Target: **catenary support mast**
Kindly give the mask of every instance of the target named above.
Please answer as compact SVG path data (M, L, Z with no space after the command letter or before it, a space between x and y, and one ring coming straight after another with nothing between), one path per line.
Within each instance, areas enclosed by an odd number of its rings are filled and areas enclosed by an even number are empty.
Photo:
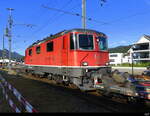
M8 24L9 25L8 28L9 31L8 31L9 45L9 60L8 67L10 71L11 69L11 43L12 35L12 31L11 33L13 23L12 16L12 11L15 9L9 8L6 9L9 11L9 15Z
M86 29L86 0L82 0L82 25L83 29Z

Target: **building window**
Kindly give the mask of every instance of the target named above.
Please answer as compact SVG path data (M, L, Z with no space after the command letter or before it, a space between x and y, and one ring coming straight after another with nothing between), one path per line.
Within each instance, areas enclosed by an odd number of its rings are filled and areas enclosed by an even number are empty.
M110 57L117 57L116 53L115 55L110 55Z
M32 54L32 49L30 49L29 52L29 56L33 55Z
M49 52L53 51L53 42L49 42L48 44L47 42L47 52Z
M110 59L110 62L115 62L115 60L114 59Z
M40 54L41 48L39 45L37 48L36 46L36 53L39 54Z

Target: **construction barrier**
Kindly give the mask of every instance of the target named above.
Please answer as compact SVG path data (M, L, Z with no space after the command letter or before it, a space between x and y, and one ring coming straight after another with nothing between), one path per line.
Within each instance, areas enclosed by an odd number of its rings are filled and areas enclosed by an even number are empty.
M1 83L0 84L1 89L2 87L3 93L10 106L16 113L21 113L21 112L14 103L8 96L8 95L5 90L5 89Z
M13 93L13 94L17 99L24 107L26 111L26 112L33 113L37 113L37 110L32 107L32 106L20 93L10 84L0 75L0 87L2 88L3 92L3 94L8 102L10 106L16 113L20 113L24 111L19 110L14 103L9 97L5 89L5 87Z

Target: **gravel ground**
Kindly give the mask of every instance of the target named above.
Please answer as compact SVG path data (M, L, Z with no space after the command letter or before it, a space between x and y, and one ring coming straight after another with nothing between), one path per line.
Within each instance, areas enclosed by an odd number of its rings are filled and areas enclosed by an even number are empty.
M143 106L136 105L132 105L121 103L115 102L105 98L105 97L90 95L88 94L75 89L71 89L46 83L40 81L28 79L20 76L10 75L9 76L6 72L0 71L0 74L13 86L30 102L33 106L36 109L40 112L96 112L103 113L122 112L148 112L149 110L150 109ZM1 98L0 105L0 112L12 112L12 111L3 97L2 93L0 88L0 100Z

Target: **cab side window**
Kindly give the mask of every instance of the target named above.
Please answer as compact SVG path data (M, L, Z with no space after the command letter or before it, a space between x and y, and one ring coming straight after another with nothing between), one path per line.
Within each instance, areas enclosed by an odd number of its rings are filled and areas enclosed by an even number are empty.
M73 43L75 43L73 38L73 34L71 32L70 37L70 49L73 50L75 49L75 44Z
M66 49L67 47L67 39L64 35L63 40L63 49Z
M53 51L54 46L53 43L54 42L51 42L47 43L47 52L49 52Z
M29 56L33 55L32 54L32 49L30 49L29 52Z
M36 48L36 53L39 54L40 54L41 50L41 47L39 46L37 47Z

